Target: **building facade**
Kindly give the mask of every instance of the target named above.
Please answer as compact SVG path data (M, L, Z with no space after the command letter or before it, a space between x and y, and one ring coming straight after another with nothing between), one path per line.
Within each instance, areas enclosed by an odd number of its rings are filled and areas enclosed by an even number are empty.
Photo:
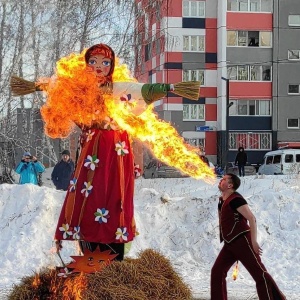
M201 81L199 101L193 101L170 94L156 103L155 108L160 118L171 122L188 143L205 148L206 154L212 162L224 165L228 161L234 161L238 149L241 145L247 150L249 163L259 163L266 152L291 142L295 146L300 140L299 126L300 108L298 104L300 88L298 76L300 69L300 42L297 38L300 28L300 2L296 0L211 0L207 1L169 0L136 0L136 65L135 74L140 82L165 82L174 83L182 81L197 80Z

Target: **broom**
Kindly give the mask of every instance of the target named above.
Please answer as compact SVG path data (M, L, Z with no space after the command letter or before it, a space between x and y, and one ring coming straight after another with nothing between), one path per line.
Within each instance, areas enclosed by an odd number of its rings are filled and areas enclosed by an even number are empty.
M30 81L24 79L13 75L10 80L10 85L13 97L14 96L23 96L32 93L36 91L41 91L46 90L47 86L47 83L37 83Z
M13 75L10 81L10 85L13 96L21 96L26 95L32 93L36 91L42 91L47 89L47 83L37 83L30 81L24 79ZM200 82L198 81L188 81L186 82L181 82L174 84L174 90L172 90L172 93L193 100L199 100Z
M199 99L200 85L200 81L188 81L186 82L181 82L174 84L174 91L172 91L172 93L192 100L197 100Z

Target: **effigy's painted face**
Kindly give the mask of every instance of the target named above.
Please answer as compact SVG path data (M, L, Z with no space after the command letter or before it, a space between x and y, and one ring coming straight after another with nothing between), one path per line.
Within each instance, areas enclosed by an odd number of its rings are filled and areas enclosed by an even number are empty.
M98 55L93 55L89 58L88 63L88 64L93 71L94 72L95 72L97 76L107 76L109 73L111 69L111 59L106 57L102 54L96 54Z

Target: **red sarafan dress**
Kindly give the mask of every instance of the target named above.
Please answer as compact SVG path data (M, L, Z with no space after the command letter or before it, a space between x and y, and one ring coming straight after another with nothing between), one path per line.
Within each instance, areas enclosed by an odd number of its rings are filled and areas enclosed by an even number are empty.
M136 230L134 218L133 198L134 188L134 163L132 150L127 132L120 130L109 121L101 128L97 128L83 129L81 137L81 151L75 172L74 177L71 181L59 219L55 235L55 239L62 240L83 240L91 242L104 243L125 243L131 241L136 234Z
M134 192L134 162L131 141L127 132L121 129L111 117L105 116L102 120L87 128L82 128L80 153L74 176L69 187L60 215L54 238L58 240L79 240L104 244L117 243L124 243L132 241L136 234L136 228L134 218L134 206L133 202ZM145 85L140 83L116 82L113 88L113 98L117 101L124 102L124 94L130 99L135 99L136 105L134 109L138 114L147 107L142 94L142 88L148 99L156 99L167 93L168 84L151 84Z

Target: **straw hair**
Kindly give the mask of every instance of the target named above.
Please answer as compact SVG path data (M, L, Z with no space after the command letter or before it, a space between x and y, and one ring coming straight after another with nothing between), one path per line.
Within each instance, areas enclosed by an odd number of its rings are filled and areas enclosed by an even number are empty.
M174 84L174 86L175 90L171 92L173 93L183 97L187 98L191 100L197 100L199 99L200 87L200 81L189 81L185 82L181 82Z

